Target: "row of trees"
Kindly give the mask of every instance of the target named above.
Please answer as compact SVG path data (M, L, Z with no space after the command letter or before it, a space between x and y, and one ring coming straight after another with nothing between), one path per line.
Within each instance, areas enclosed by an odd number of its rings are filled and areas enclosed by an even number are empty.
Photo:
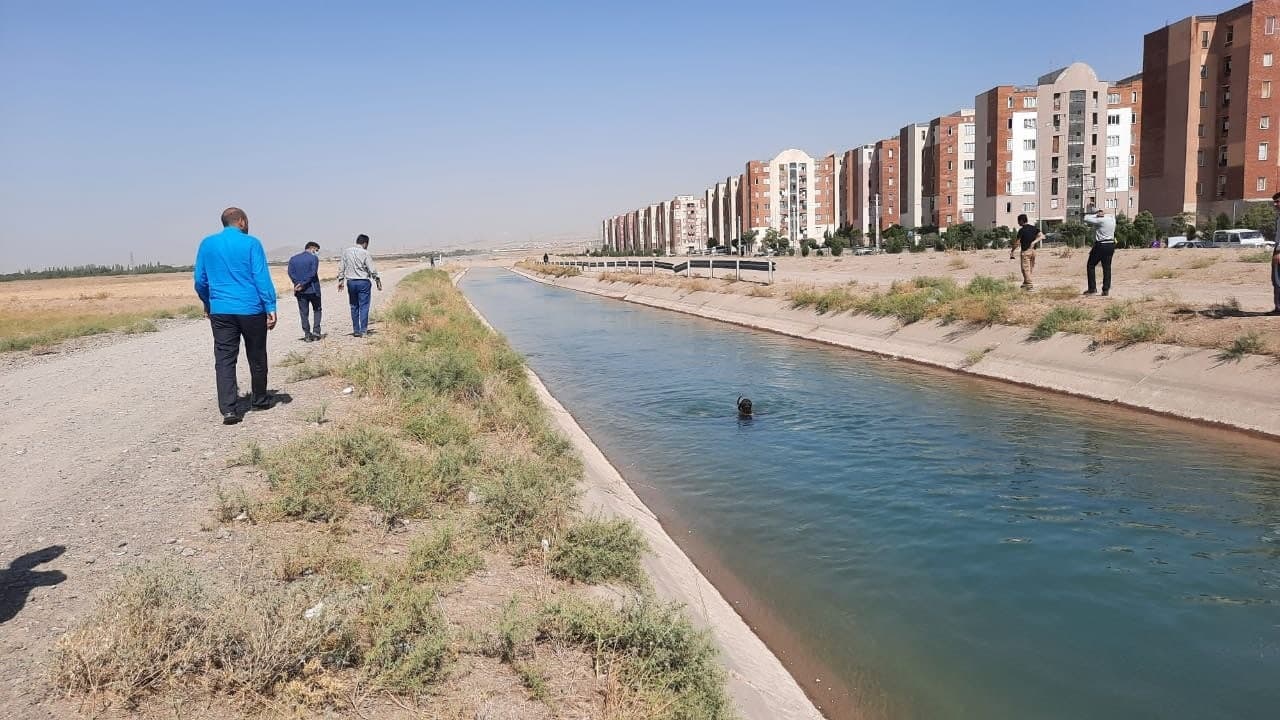
M155 263L150 263L142 265L128 266L119 264L111 265L99 265L95 264L53 267L35 271L29 269L14 273L0 274L0 282L6 281L122 275L134 275L179 272L192 272L193 266L177 266Z

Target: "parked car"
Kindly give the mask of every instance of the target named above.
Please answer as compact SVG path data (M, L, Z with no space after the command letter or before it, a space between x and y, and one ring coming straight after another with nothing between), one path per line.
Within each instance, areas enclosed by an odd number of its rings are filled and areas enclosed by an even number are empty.
M1187 240L1184 238L1177 244L1172 243L1173 239L1172 237L1169 247L1178 249L1197 248L1212 248L1216 247L1215 244L1210 241L1198 240Z
M709 254L716 255L726 255L730 254L727 246L720 245L712 248Z
M853 250L853 255L858 256L870 255L875 254L876 251L874 247L860 247Z
M1238 229L1218 230L1213 233L1212 241L1215 246L1228 248L1251 247L1269 247L1275 244L1267 239L1260 231L1249 229Z

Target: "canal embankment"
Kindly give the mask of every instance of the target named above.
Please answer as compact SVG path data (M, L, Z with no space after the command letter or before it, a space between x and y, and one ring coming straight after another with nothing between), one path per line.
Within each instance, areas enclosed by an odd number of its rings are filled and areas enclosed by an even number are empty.
M728 676L728 690L743 720L816 720L824 717L776 655L750 627L711 581L703 574L570 413L549 391L533 369L524 367L529 382L554 424L580 455L583 463L582 506L586 514L629 520L642 533L649 551L641 562L656 594L665 601L683 604L693 623L711 632ZM474 314L488 325L482 313L468 301ZM461 280L466 270L454 277L455 284Z
M1214 349L1145 342L1103 346L1087 336L1061 332L1040 340L1030 339L1026 328L992 324L947 323L935 320L903 324L897 318L835 313L819 314L810 308L795 308L788 299L609 281L585 275L553 278L513 267L513 271L536 282L927 365L992 379L1110 403L1182 419L1222 426L1280 438L1280 365L1273 357L1257 355L1229 357Z

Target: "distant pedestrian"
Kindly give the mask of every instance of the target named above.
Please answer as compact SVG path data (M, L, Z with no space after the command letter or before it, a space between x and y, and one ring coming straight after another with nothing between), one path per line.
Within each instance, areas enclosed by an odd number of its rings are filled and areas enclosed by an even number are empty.
M367 235L362 234L357 237L355 245L343 251L339 265L338 276L338 289L340 293L346 286L350 305L354 337L364 337L368 331L368 318L373 282L380 292L382 288L381 279L374 266L372 258L368 251L369 239Z
M309 342L320 340L324 335L321 328L322 316L321 289L318 276L319 263L318 256L320 246L315 242L307 242L303 251L291 257L288 264L288 274L294 285L293 287L299 310L304 336L303 340ZM314 323L309 320L310 310L314 312Z
M1092 295L1097 293L1097 289L1095 269L1098 264L1102 265L1103 273L1102 296L1108 296L1112 278L1112 261L1115 250L1115 234L1116 222L1114 216L1107 216L1104 209L1098 209L1094 216L1085 216L1082 221L1094 227L1095 238L1087 262L1087 290L1082 294Z
M546 252L542 257L542 262L545 266L545 264L549 264L549 256Z
M1280 191L1273 195L1273 205L1277 212L1276 233L1273 237L1275 241L1271 261L1271 280L1273 287L1273 296L1274 308L1271 314L1280 316Z
M236 369L242 337L251 375L251 409L257 410L271 408L272 400L268 393L267 332L276 326L276 291L268 270L266 256L259 238L249 235L247 217L242 209L231 207L221 214L222 232L206 237L200 244L194 266L194 286L210 321L213 336L218 403L224 424L236 424L242 419L237 406L239 398Z
M1044 236L1036 226L1029 223L1027 215L1021 213L1017 218L1019 229L1017 235L1018 246L1011 247L1010 259L1014 258L1015 251L1020 247L1021 269L1023 278L1022 289L1027 290L1033 290L1033 276L1035 264L1036 250L1044 240Z

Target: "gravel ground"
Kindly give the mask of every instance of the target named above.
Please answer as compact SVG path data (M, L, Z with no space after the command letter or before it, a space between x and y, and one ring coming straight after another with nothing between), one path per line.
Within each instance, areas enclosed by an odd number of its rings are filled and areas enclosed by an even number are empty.
M298 431L304 413L324 403L354 402L327 378L289 383L290 371L276 364L292 350L333 355L359 352L367 340L351 337L347 304L330 283L325 294L326 330L331 334L319 347L301 342L296 308L290 296L281 297L279 326L269 335L272 389L292 395L295 402L248 416L239 426L223 426L216 406L210 332L202 321L171 321L151 334L98 336L73 342L48 355L12 354L0 360L0 460L7 470L0 484L0 717L11 719L60 718L75 714L75 706L59 700L47 681L46 670L55 640L91 612L98 597L118 578L122 568L167 557L207 573L235 572L236 540L234 531L214 527L211 513L215 486L231 472L225 462L251 440L269 446ZM375 305L386 300L407 269L385 273L383 293L375 292ZM241 389L250 386L244 358L239 364Z

